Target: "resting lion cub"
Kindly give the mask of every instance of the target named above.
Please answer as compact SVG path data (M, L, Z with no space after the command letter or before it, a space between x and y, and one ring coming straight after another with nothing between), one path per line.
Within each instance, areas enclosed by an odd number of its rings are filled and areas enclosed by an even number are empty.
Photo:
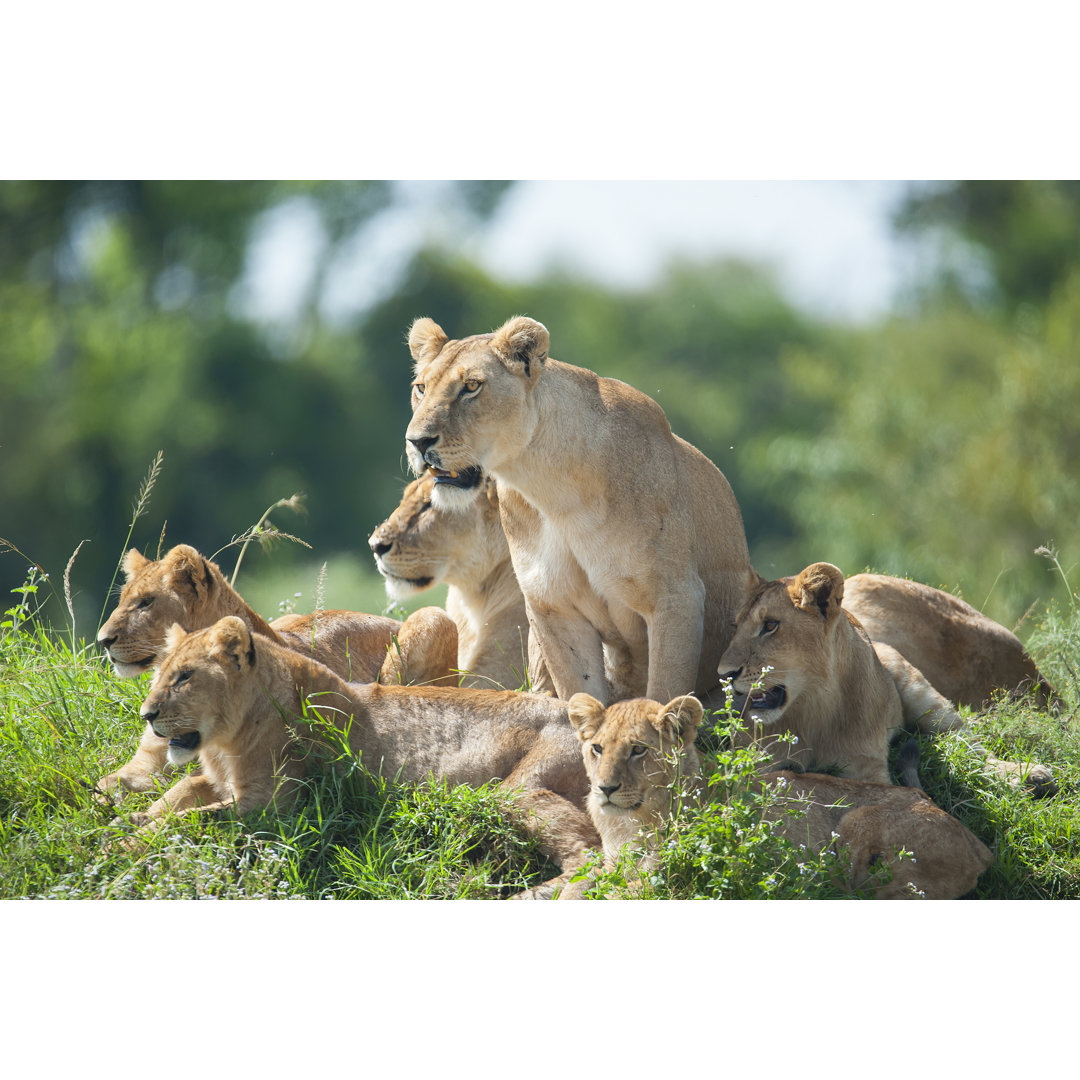
M904 728L928 734L960 730L965 741L985 755L986 770L1016 785L1025 782L1037 794L1050 794L1057 788L1048 767L1003 761L985 753L953 707L915 668L887 644L871 642L858 621L843 607L845 575L830 563L814 563L795 577L758 583L758 589L739 614L732 640L720 662L720 676L731 681L737 709L756 721L761 744L773 757L773 766L809 769L838 768L842 776L883 784L890 783L887 759L890 736ZM907 776L904 782L917 787L917 777ZM794 742L782 738L785 731L795 737Z
M515 316L493 333L452 340L432 319L418 319L409 332L409 346L416 365L406 449L414 473L433 472L435 506L455 506L459 488L482 470L496 479L503 526L535 639L559 698L582 690L610 701L609 677L627 692L665 700L677 693L715 688L717 663L729 640L734 619L753 583L741 514L726 478L700 451L673 434L660 405L627 384L548 358L549 331L536 320Z
M524 685L527 673L533 690L547 690L545 675L528 667L528 618L499 517L498 499L493 479L477 474L468 478L476 482L460 488L463 505L448 509L433 504L434 475L428 474L409 483L396 510L370 534L369 543L391 599L401 600L443 582L448 585L446 608L458 628L458 669L465 674L461 686L514 689Z
M406 682L452 684L457 651L456 627L442 610L432 607L415 612L404 624L379 616L335 610L309 615L286 615L268 624L234 590L217 565L188 545L176 545L159 560L149 560L133 547L122 562L127 580L116 607L98 633L98 644L104 648L120 678L135 677L161 661L169 628L175 623L190 631L208 627L225 615L238 615L257 633L317 659L343 676L359 681ZM146 728L134 757L120 769L98 780L99 792L118 790L149 791L166 763L166 743Z
M784 796L768 810L768 817L781 821L785 836L814 850L848 848L852 866L844 885L851 890L869 889L877 899L954 899L969 891L994 858L988 848L957 820L941 810L921 791L818 775L775 772L764 775L761 783L783 787ZM703 715L701 704L688 695L664 704L640 699L621 702L607 708L587 694L576 694L569 701L569 717L581 741L584 764L590 783L588 810L601 837L606 859L614 860L626 845L643 852L641 866L649 871L656 866L655 831L671 814L672 784L680 777L700 777L701 762L693 743ZM894 877L887 884L874 884L876 866L890 865ZM794 817L787 814L793 800L806 807L805 815ZM914 853L915 859L897 857L900 848ZM697 784L698 797L704 797L705 786Z
M307 771L306 754L322 738L317 725L302 719L304 707L347 735L349 746L372 770L410 782L435 776L456 784L480 785L499 778L521 809L523 828L540 835L541 848L565 873L540 889L549 893L585 861L585 849L598 841L584 808L586 786L576 739L567 721L565 704L548 697L505 691L347 683L318 662L251 631L242 619L230 615L206 629L189 634L176 626L169 633L167 655L142 706L142 719L171 746L198 755L203 772L184 776L144 813L129 818L143 827L130 845L137 849L170 812L234 808L241 814L270 805L288 805Z

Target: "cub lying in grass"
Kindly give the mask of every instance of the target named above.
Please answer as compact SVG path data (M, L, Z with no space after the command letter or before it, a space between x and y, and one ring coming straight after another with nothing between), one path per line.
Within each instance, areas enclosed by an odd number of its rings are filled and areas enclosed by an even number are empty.
M142 827L129 844L137 850L170 812L219 810L232 806L240 814L271 805L287 806L308 770L307 754L328 736L323 723L346 734L350 749L372 770L410 782L433 776L458 784L478 786L496 778L514 795L526 831L539 834L541 850L565 873L537 889L536 896L547 896L585 861L585 849L599 841L583 807L587 786L574 733L567 722L565 704L545 696L503 691L348 683L316 661L251 631L242 619L231 616L190 635L177 626L168 633L168 655L159 668L141 712L144 721L173 747L198 756L203 772L184 776L144 813L129 818Z
M322 662L343 677L360 681L435 683L453 686L457 647L456 627L445 612L433 607L418 610L403 623L387 618L350 611L330 610L311 615L286 615L268 624L234 590L217 565L188 545L177 545L159 560L148 560L134 547L126 554L123 564L127 579L116 607L98 633L98 644L105 649L119 677L133 677L159 663L164 654L167 631L175 623L190 631L207 628L225 615L242 617L254 632ZM134 757L120 769L98 780L97 789L104 794L114 790L151 791L166 764L166 742L146 728Z
M778 768L839 769L842 777L889 784L888 751L890 737L905 727L928 735L957 730L967 743L984 755L985 770L1016 785L1024 782L1037 795L1051 794L1058 788L1047 766L1004 761L986 753L950 703L932 687L923 675L887 644L870 641L858 620L843 608L845 576L832 564L815 562L795 577L760 583L738 616L734 635L720 662L720 677L731 680L737 708L754 722L751 729ZM919 786L914 771L903 779L909 786Z
M782 787L784 793L766 812L790 839L815 851L848 849L851 867L843 884L849 890L868 890L878 899L928 898L954 899L973 889L980 873L992 863L992 852L966 828L935 805L922 791L811 774L775 772L762 775L761 784ZM642 869L654 870L656 829L669 818L680 778L701 777L701 761L693 743L703 715L701 703L688 695L664 704L636 698L606 707L588 695L578 693L568 702L570 721L577 733L590 786L587 807L603 843L605 858L615 860L625 845L642 852ZM884 864L892 868L892 880L882 885L878 869ZM804 816L789 815L794 802L807 807ZM697 783L697 798L707 797L707 786ZM899 849L912 852L916 858L899 858Z

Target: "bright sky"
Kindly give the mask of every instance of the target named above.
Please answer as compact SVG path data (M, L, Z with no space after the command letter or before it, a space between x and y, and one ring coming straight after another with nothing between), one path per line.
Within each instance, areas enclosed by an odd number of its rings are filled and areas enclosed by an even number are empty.
M616 286L639 287L654 278L672 256L748 258L772 264L790 298L810 311L833 318L866 319L887 311L912 262L912 253L893 238L888 216L906 188L904 182L786 181L763 182L573 181L522 181L511 188L486 228L462 241L460 219L442 181L409 181L396 184L394 203L347 246L329 275L322 309L330 319L343 319L394 291L411 252L426 239L438 238L457 244L497 277L513 281L528 280L557 265ZM289 316L310 277L314 259L325 242L313 208L293 202L270 214L256 243L241 306L250 315L272 321Z

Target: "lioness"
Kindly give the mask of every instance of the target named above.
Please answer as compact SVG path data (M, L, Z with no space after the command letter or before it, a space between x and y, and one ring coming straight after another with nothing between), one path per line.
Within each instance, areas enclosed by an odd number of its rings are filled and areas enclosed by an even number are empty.
M763 775L761 783L778 787L784 792L766 811L766 817L779 821L786 837L815 851L848 849L852 866L843 886L852 890L869 889L877 899L914 898L953 899L969 891L994 858L988 848L962 824L936 806L922 791L818 775L775 772ZM590 783L587 807L603 843L605 859L615 860L624 846L642 852L641 867L651 871L657 862L656 829L670 816L673 799L682 797L679 779L700 777L702 763L693 743L703 715L701 704L687 695L663 705L647 700L622 701L607 708L587 694L576 694L568 701L569 718L581 741L584 764ZM893 871L892 881L877 885L875 869L885 862ZM681 785L699 798L707 796L707 787L701 782ZM793 804L806 808L804 814L791 815ZM899 858L899 849L912 852L916 858Z
M453 506L457 489L482 469L496 479L503 526L531 625L557 694L563 698L583 690L609 701L608 677L628 692L665 700L677 693L715 688L717 663L753 581L740 511L725 476L704 455L673 433L659 404L626 384L548 358L549 335L545 326L529 318L515 316L494 332L452 341L432 319L420 318L410 327L409 344L415 367L406 449L414 473L434 473L433 504ZM605 645L610 675L605 678Z
M904 727L930 735L953 730L985 757L985 769L1015 785L1025 781L1035 794L1050 794L1057 788L1049 768L1005 761L987 754L952 706L922 675L888 644L871 641L857 619L843 607L845 578L839 568L827 563L814 563L795 577L768 582L759 578L757 590L739 614L732 640L720 661L719 673L733 684L735 706L753 721L753 731L778 767L838 768L842 776L883 784L890 783L887 763L889 738ZM906 776L905 783L917 786L917 778Z
M280 806L290 802L307 770L306 755L326 735L311 720L312 713L347 735L349 746L371 770L411 782L434 775L455 784L480 785L499 778L522 810L523 826L540 835L541 849L568 875L585 860L585 848L598 840L583 807L586 789L577 742L567 721L565 704L546 696L503 691L347 683L317 661L252 632L242 619L229 615L207 629L188 634L176 625L168 634L168 650L141 709L142 720L169 743L169 758L197 753L203 773L185 775L144 813L129 818L142 827L132 846L138 847L169 812L217 810L232 806L241 814L275 803ZM549 892L566 877L546 883Z
M99 631L98 640L121 678L133 677L161 662L168 629L175 623L191 631L209 626L225 615L238 615L257 633L317 659L348 679L394 683L412 681L452 684L456 657L456 627L442 610L432 607L420 609L403 624L389 618L333 609L312 615L285 615L269 623L251 609L229 583L217 565L188 545L177 545L158 560L147 559L135 548L128 551L123 562L126 579L118 604ZM133 758L118 770L98 780L97 789L104 794L113 789L148 791L166 764L166 744L147 727Z
M386 580L387 596L399 601L440 583L448 584L446 608L458 628L458 669L464 673L461 686L515 689L526 683L529 629L525 603L515 575L500 520L495 481L476 472L466 479L471 482L459 490L472 493L467 505L448 509L435 506L432 499L435 477L429 473L407 485L397 509L370 535L369 542L379 571ZM533 690L547 689L543 673L531 669L527 674Z
M1045 681L1015 634L950 593L913 581L876 574L864 573L850 576L845 583L844 608L855 615L872 640L892 646L928 679L935 689L952 702L979 708L989 704L994 691L1033 691L1039 707L1059 709L1062 704L1050 685Z

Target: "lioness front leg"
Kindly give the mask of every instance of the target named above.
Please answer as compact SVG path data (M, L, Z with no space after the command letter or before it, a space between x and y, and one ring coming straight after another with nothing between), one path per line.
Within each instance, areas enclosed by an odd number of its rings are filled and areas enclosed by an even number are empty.
M539 614L527 603L530 628L530 658L535 652L543 657L548 676L558 698L566 700L575 693L586 692L607 704L608 695L605 676L603 648L599 632L580 614ZM531 643L534 634L539 638L538 652Z
M125 792L141 792L154 790L156 786L155 780L163 775L167 762L168 739L155 735L151 726L146 724L137 749L130 760L119 769L99 779L96 784L95 800L105 805L111 805L112 801L110 795L114 792L119 795Z
M662 598L651 616L646 617L649 647L647 699L655 701L669 701L680 695L695 693L702 644L705 592L700 582L695 578L680 594Z

